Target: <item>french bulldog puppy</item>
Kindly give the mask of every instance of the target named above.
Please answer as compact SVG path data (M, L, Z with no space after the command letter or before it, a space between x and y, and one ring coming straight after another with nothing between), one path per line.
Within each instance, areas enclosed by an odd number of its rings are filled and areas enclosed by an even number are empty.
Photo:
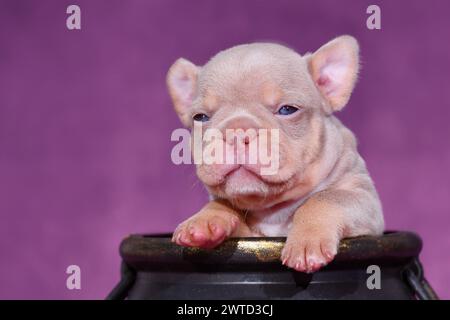
M200 122L204 128L215 128L223 132L227 129L279 129L279 168L275 174L263 175L251 164L197 164L197 174L210 194L210 201L197 213L179 225L173 235L173 241L182 246L213 248L229 237L288 236L281 255L282 264L301 272L314 272L331 261L337 253L339 242L344 237L381 234L384 229L382 210L378 195L363 160L358 152L355 137L333 114L346 106L356 81L359 67L359 45L353 37L345 35L330 41L315 52L301 55L286 47L270 43L259 43L239 45L218 53L205 66L197 66L181 57L173 64L167 74L168 89L178 116L186 127L191 128ZM233 143L248 144L248 137L242 141Z

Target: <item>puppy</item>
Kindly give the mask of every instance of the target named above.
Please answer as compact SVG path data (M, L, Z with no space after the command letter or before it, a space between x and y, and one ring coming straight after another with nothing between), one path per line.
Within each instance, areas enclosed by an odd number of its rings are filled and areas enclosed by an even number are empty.
M336 254L340 240L345 237L382 234L384 227L382 210L378 195L362 158L358 153L355 137L333 114L346 106L356 81L359 67L359 45L352 36L341 36L329 42L313 53L301 55L286 47L277 44L261 43L239 45L218 53L206 65L199 67L181 57L172 65L167 76L168 89L176 111L183 124L191 129L200 124L204 130L213 128L224 133L228 129L255 130L265 129L277 131L279 163L274 174L260 174L261 163L197 163L197 174L210 194L210 201L197 213L179 225L173 235L173 241L182 246L213 248L229 237L288 236L281 255L282 264L301 272L313 272L332 261ZM252 136L228 141L225 133L224 144L243 145L244 154ZM234 149L233 154L240 153Z

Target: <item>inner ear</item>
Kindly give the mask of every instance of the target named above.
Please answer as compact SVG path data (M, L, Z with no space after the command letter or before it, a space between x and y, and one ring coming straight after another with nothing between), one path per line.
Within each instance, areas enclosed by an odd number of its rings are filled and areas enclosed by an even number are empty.
M350 36L341 36L329 42L316 51L313 55L309 57L309 68L312 78L316 85L331 107L334 112L342 109L347 104L356 81L359 68L359 47L356 39Z
M180 119L185 126L190 126L191 120L189 117L189 110L192 106L193 101L195 97L197 89L198 76L200 68L186 59L180 58L169 69L167 76L167 86L174 105L174 107Z

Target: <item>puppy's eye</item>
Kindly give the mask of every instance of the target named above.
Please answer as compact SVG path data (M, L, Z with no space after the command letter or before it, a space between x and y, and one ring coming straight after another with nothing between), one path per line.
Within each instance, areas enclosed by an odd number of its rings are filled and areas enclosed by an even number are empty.
M209 120L209 117L205 114L201 113L200 113L193 115L193 119L194 121L205 122Z
M277 112L277 114L285 116L285 115L289 115L294 113L298 111L299 109L296 107L288 105L283 105Z

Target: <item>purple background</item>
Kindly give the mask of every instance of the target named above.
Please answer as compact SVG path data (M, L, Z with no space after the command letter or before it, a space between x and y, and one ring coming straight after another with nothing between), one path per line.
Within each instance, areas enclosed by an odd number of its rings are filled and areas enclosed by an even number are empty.
M103 298L118 280L119 265L118 246L122 238L131 233L171 231L182 220L198 210L207 199L190 166L174 166L170 160L170 133L180 125L170 103L165 86L165 73L174 59L183 56L200 65L219 50L241 43L266 40L284 43L303 53L315 49L335 36L348 33L358 38L362 52L362 70L359 82L349 105L339 116L358 136L360 148L382 198L388 229L416 230L424 239L422 258L428 278L441 297L450 299L450 199L450 87L449 1L182 1L80 1L44 1L0 0L0 298ZM82 12L82 31L68 31L65 25L66 7L73 3L80 5ZM82 272L82 290L68 291L65 286L65 268L71 264L80 265ZM365 28L367 5L377 3L382 8L382 31L371 31Z

